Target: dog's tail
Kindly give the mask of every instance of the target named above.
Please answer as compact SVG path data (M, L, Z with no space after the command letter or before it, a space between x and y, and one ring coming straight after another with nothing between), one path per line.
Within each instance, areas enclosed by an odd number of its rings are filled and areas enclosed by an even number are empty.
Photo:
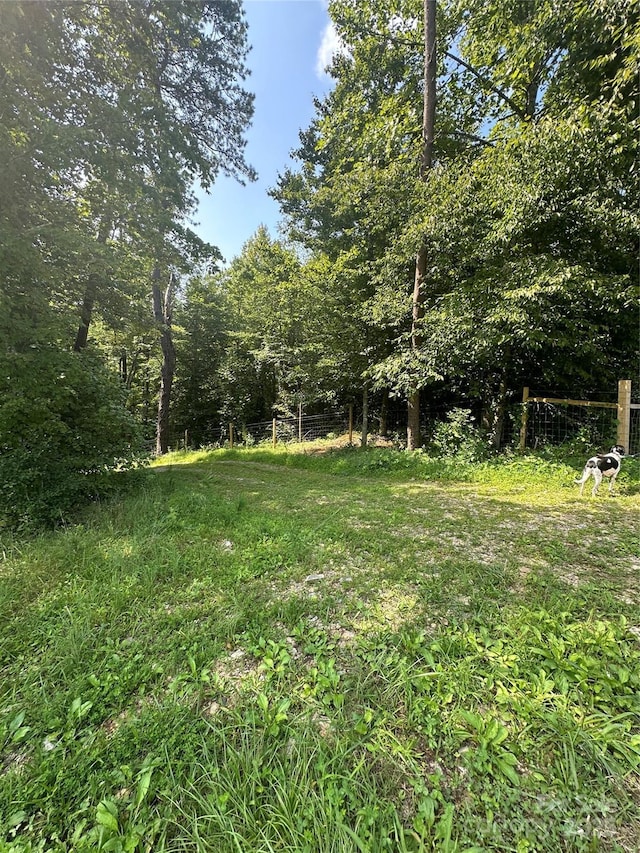
M594 459L589 459L585 465L582 476L581 478L578 478L573 482L580 483L586 482L590 475L592 470L597 467L597 463Z
M589 478L591 474L591 470L597 466L593 463L587 463L583 471L582 477L574 479L575 484L582 484L586 482Z

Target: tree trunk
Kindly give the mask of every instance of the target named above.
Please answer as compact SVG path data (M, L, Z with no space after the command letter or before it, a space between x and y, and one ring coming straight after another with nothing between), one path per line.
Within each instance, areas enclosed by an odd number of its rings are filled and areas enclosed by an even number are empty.
M389 397L389 388L383 388L382 397L379 432L382 437L387 437L388 429L388 419Z
M420 422L420 391L418 390L411 394L408 400L408 415L407 438L407 450L414 450L421 447Z
M418 353L421 345L421 334L420 327L424 312L424 296L423 287L425 278L427 258L427 247L423 245L417 254L412 309L411 347L414 353ZM422 441L420 433L420 391L418 387L409 395L408 406L407 449L414 450L422 446Z
M168 452L169 444L169 422L171 391L173 382L176 358L171 329L173 288L174 280L172 274L163 297L160 287L160 269L155 267L152 278L153 307L156 324L160 332L160 341L162 353L161 380L159 396L156 430L156 455L162 455Z
M73 348L75 352L80 352L86 347L88 340L88 333L90 324L98 286L98 275L95 273L90 273L87 279L81 310L81 317Z
M530 120L536 117L537 102L539 90L539 77L542 66L542 63L536 61L532 73L532 79L526 89L525 118Z
M423 141L420 168L420 177L425 182L432 165L435 130L436 80L437 69L436 60L436 0L424 0L424 20L425 42L424 72L423 131ZM424 306L425 294L424 289L428 255L428 247L423 243L417 252L412 308L411 348L415 355L419 352L421 344L420 326L424 315ZM409 396L408 407L407 449L413 450L422 446L420 431L420 390L418 385Z
M494 378L483 397L481 413L481 426L488 442L494 450L499 451L502 445L508 400L507 373L506 366L498 376ZM508 354L504 358L508 361Z
M421 177L425 181L432 164L435 134L436 94L437 64L436 59L436 0L425 0L424 7L425 41L424 88L423 121L423 142L421 162Z
M504 426L507 407L508 394L506 368L501 374L497 397L494 403L493 410L493 418L492 427L489 434L490 443L495 450L499 451L501 447L504 430Z
M87 345L89 328L91 320L99 283L99 275L95 272L91 272L88 276L81 309L81 317L73 348L75 352L81 352ZM104 221L99 230L97 241L100 245L105 245L109 234L109 227Z

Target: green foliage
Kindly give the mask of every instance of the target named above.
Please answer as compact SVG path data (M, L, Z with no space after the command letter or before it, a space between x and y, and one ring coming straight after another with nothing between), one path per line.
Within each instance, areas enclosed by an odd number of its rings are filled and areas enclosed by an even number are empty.
M265 227L260 227L224 275L223 286L228 295L228 303L237 350L228 362L229 377L226 382L227 412L237 418L244 408L244 420L262 420L270 417L275 407L287 413L304 386L307 372L304 342L305 315L314 309L305 299L308 295L300 284L300 264L294 252L277 240L272 240ZM239 392L245 394L245 402L238 398ZM243 372L238 376L238 366Z
M425 224L430 244L437 253L436 270L442 289L436 300L428 298L423 328L424 359L452 375L480 376L495 369L496 354L501 353L512 383L527 384L534 370L547 385L568 384L572 389L599 387L631 369L633 284L630 264L635 216L626 196L621 198L617 189L627 167L624 158L612 153L608 134L584 130L558 119L539 122L479 156L469 168L447 170L433 179L431 191L442 211L442 219L431 216ZM455 269L452 261L462 242L470 247L465 269Z
M218 282L214 279L194 279L187 284L177 303L174 317L176 356L176 372L171 410L171 419L173 434L180 437L188 429L190 444L203 445L219 427L224 417L225 390L224 386L225 354L230 348L228 305Z
M481 434L468 409L453 409L447 416L446 421L437 422L433 429L430 443L437 452L447 456L457 456L461 461L476 462L486 458L489 451L487 440Z
M294 236L317 255L321 250L334 261L334 292L353 295L345 314L353 319L358 345L370 360L360 369L381 388L390 387L403 397L422 386L434 397L444 383L463 405L476 400L497 419L504 404L504 390L523 385L565 387L574 395L610 385L633 369L637 349L635 267L638 198L634 164L637 112L630 68L637 51L638 8L624 0L568 3L515 3L503 0L438 3L438 106L436 112L436 162L426 182L417 179L422 78L422 7L413 2L355 4L336 0L329 7L344 48L330 69L337 85L321 103L296 155L300 167L282 175L276 193ZM410 303L416 251L423 244L428 251L419 347L412 345Z
M66 520L70 511L86 501L110 494L118 482L114 472L130 466L139 447L138 427L124 407L123 390L98 357L89 353L65 353L47 348L36 348L24 354L15 353L9 362L5 360L0 385L0 519L8 525L53 524Z
M353 370L353 341L346 332L348 317L343 310L343 303L335 299L332 284L334 272L326 258L320 257L303 265L292 247L271 238L262 226L245 245L241 253L217 280L217 285L225 295L227 334L226 358L222 361L218 378L222 399L220 414L224 422L233 419L244 423L270 419L275 412L288 416L295 412L301 400L307 405L334 403L337 398L349 396L354 378L359 389L359 379Z
M21 401L14 415L4 411L7 428L25 433L25 439L1 437L11 448L14 471L5 482L4 497L17 517L23 517L28 494L34 499L33 518L59 518L82 493L94 494L96 472L125 452L131 429L120 399L90 370L71 379L70 430L61 409L66 391L31 390L29 357L37 368L51 356L48 380L72 373L66 352L78 327L75 349L84 349L89 328L95 345L120 365L131 404L147 421L158 373L153 344L158 344L148 302L149 279L155 267L178 275L221 256L192 232L187 221L195 206L194 180L208 188L220 172L242 179L255 176L243 156L243 134L252 113L252 97L245 89L246 24L239 1L177 4L123 2L116 5L18 2L0 6L0 185L0 290L4 309L0 320L1 358L8 362L12 397ZM77 446L58 457L60 472L43 461L56 454L58 439ZM80 400L95 410L82 415L76 410ZM104 417L105 432L101 446L97 418ZM45 481L33 480L29 471L41 471ZM95 388L78 393L78 388L93 382ZM82 480L72 472L88 471ZM45 411L52 397L52 416Z

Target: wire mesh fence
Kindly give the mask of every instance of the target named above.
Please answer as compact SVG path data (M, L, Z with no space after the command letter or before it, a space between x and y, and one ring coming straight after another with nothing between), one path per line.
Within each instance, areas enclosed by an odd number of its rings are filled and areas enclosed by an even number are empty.
M333 413L324 413L312 415L300 415L293 417L276 419L272 421L251 424L241 427L239 437L242 442L248 444L263 441L273 440L274 424L276 441L284 443L299 441L311 441L345 433L349 428L349 414Z
M632 404L630 416L629 445L628 453L635 455L640 454L640 404Z
M584 401L555 399L524 390L520 446L535 449L548 445L557 445L575 441L596 448L607 448L616 443L623 444L628 454L637 454L640 450L640 404L631 402L631 381L625 380L619 383L617 401L612 393L599 395L606 399Z
M226 446L243 445L247 446L274 441L278 443L304 442L345 434L350 428L350 417L348 412L331 412L311 415L302 414L295 416L245 424L232 423L209 430L206 444L219 447ZM184 440L185 444L189 443L188 432Z
M525 389L526 402L509 407L504 414L500 447L509 445L536 450L549 445L558 445L574 441L596 448L605 449L617 443L619 406L614 390L602 393L600 401L585 401L565 400L543 396ZM238 423L219 424L210 428L200 446L223 447L269 443L283 444L344 436L362 428L362 413L351 406L341 411L307 414L301 411L295 416L244 424ZM383 413L372 406L369 412L369 432L393 439L399 446L406 437L406 405L387 405ZM640 454L640 403L635 396L627 408L629 423L627 453ZM423 436L428 441L438 423L445 421L452 411L450 406L437 406L425 404L423 408ZM172 443L175 448L191 446L188 431ZM471 418L472 425L479 429L479 418ZM638 394L636 385L633 393Z
M610 446L616 442L617 413L615 408L603 407L592 408L562 403L533 401L528 403L528 412L526 442L527 448L536 449L546 445L558 445L573 440L582 439L584 443L598 447Z

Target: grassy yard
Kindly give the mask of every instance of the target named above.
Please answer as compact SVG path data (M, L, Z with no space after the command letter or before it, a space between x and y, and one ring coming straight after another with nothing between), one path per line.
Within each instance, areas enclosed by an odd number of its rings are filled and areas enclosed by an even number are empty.
M294 451L259 449L173 455L145 472L127 498L91 508L72 526L31 540L0 535L0 851L210 851L214 853L397 851L507 851L515 852L640 851L640 596L638 592L639 462L626 460L615 497L577 498L576 467L527 457L474 466L382 449L321 452L315 446Z

